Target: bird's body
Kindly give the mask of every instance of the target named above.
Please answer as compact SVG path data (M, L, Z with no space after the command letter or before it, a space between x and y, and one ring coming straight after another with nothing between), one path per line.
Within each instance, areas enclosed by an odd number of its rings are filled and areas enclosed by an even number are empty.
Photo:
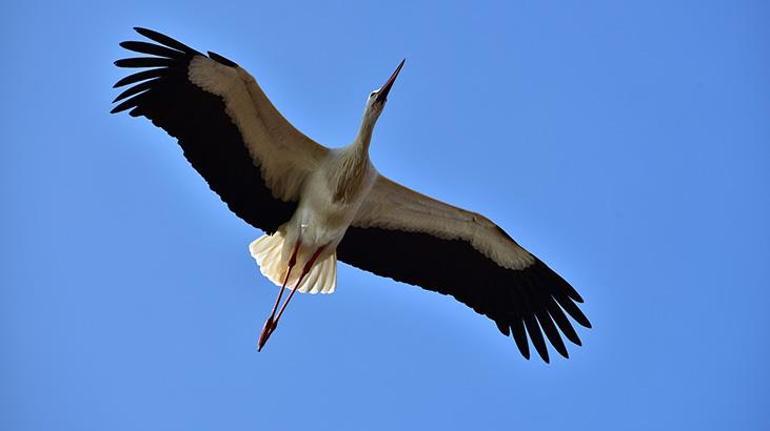
M287 237L290 242L301 236L304 243L318 247L325 245L334 251L357 214L361 205L373 186L378 174L366 155L362 155L357 142L348 147L330 152L319 168L310 175L300 194L301 198L294 216L287 224Z
M379 174L368 157L372 134L403 61L385 84L369 95L357 136L349 146L335 149L324 147L298 131L276 110L252 76L235 63L215 53L203 54L162 34L137 27L137 32L157 43L121 42L123 48L152 56L117 60L116 66L149 68L119 80L115 87L134 84L116 98L120 103L111 112L129 111L131 116L145 116L177 139L187 159L235 214L250 224L267 232L249 246L263 274L279 286L292 288L288 298L279 311L282 287L259 339L260 350L273 330L295 292L330 293L335 291L337 259L377 274L452 296L493 320L503 335L512 335L523 356L529 357L528 337L544 361L549 360L543 333L560 355L568 355L559 331L576 345L582 343L566 315L586 327L591 325L575 303L583 299L565 280L515 242L505 231L482 215L454 207L409 189Z
M316 250L321 250L316 259L319 262L329 262L333 267L327 269L335 272L328 275L326 286L311 277L296 287L300 292L321 293L334 293L336 282L336 249L357 214L362 203L371 189L378 175L367 156L362 157L358 140L347 147L330 151L315 170L309 174L300 192L300 198L296 210L289 221L279 227L274 234L265 236L253 242L251 248L252 255L257 260L264 275L278 285L282 285L284 273L287 268L295 246L298 246L296 263L300 267L312 257ZM261 251L271 246L270 239L278 240L281 253L273 255L276 260L271 262L260 259ZM287 286L291 286L298 281L299 274L295 273L293 277L288 278Z

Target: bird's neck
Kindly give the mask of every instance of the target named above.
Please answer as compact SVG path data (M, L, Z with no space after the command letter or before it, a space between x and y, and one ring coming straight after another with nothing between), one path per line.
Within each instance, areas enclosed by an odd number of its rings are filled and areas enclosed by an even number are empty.
M346 148L342 169L345 176L355 176L360 174L369 161L369 155L368 153L374 127L374 123L364 120L358 134L353 142Z
M355 151L361 151L367 156L372 136L375 123L369 116L365 116L362 122L361 126L357 135L354 141L351 146Z
M353 142L343 150L338 159L338 164L334 170L334 176L331 180L334 192L334 201L350 202L357 196L364 179L369 161L368 152L373 130L374 123L369 121L365 118L360 129L358 134Z

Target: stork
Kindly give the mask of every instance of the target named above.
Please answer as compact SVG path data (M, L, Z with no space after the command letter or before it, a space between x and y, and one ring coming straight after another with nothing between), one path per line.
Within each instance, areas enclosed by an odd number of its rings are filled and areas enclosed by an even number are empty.
M157 31L136 27L136 32L150 41L127 41L120 44L124 49L146 55L115 61L117 67L144 69L120 79L114 87L131 86L117 96L112 113L127 111L131 117L144 116L177 140L185 156L234 214L266 234L250 244L250 251L262 274L279 287L277 297L258 338L258 350L262 350L295 293L331 293L335 291L337 259L375 274L451 296L492 320L503 335L511 336L524 358L530 358L529 339L543 361L550 362L544 334L554 349L564 357L569 357L560 333L577 346L582 344L569 318L590 329L591 324L576 304L584 301L569 283L511 238L504 230L482 215L449 205L403 186L378 173L368 157L374 128L404 63L403 59L382 86L368 94L359 131L350 145L332 149L322 146L292 126L272 104L253 77L236 63L214 52L202 53ZM291 289L284 303L279 307L284 289Z

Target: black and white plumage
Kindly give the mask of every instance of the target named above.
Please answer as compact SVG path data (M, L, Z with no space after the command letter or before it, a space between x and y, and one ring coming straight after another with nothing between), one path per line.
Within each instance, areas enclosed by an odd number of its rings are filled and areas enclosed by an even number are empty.
M451 296L494 321L502 334L511 335L523 356L530 358L528 337L543 360L550 361L545 338L562 356L569 357L561 334L577 345L582 344L568 316L586 328L592 325L576 305L584 300L566 281L514 241L506 232L483 216L441 202L411 190L380 175L367 158L372 131L403 62L383 87L369 94L360 133L351 145L340 149L328 149L299 132L278 112L252 77L234 62L209 51L208 56L155 31L136 27L137 32L153 42L122 42L121 47L144 55L116 61L116 66L143 69L116 82L115 87L130 86L117 97L113 113L128 111L131 116L145 116L178 140L186 158L235 214L268 234L252 243L251 250L263 273L278 285L296 284L292 291L331 293L335 288L337 258L358 268ZM275 308L266 325L267 337L276 327ZM291 273L295 255L308 272Z

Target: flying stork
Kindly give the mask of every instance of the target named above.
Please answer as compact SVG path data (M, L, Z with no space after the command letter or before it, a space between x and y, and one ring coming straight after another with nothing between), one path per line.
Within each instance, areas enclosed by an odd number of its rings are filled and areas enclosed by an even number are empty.
M265 234L250 244L250 251L264 276L280 287L276 301L257 342L261 351L295 292L332 293L336 287L336 259L369 272L451 296L492 320L502 334L512 337L523 357L530 359L528 338L544 362L550 362L543 332L554 349L566 358L569 354L559 332L576 345L582 344L567 315L587 329L592 325L575 303L584 302L573 287L486 217L430 198L382 176L371 163L368 153L375 124L382 112L390 91L404 63L403 59L384 85L368 94L359 132L349 146L332 149L322 146L292 126L272 104L253 77L236 63L211 51L207 55L156 31L136 27L136 32L151 41L130 41L119 43L124 49L147 55L115 61L117 67L143 69L118 81L113 87L130 86L113 100L120 103L110 112L128 111L130 117L144 116L177 140L189 162L236 215ZM279 307L284 288L291 289L283 305Z

